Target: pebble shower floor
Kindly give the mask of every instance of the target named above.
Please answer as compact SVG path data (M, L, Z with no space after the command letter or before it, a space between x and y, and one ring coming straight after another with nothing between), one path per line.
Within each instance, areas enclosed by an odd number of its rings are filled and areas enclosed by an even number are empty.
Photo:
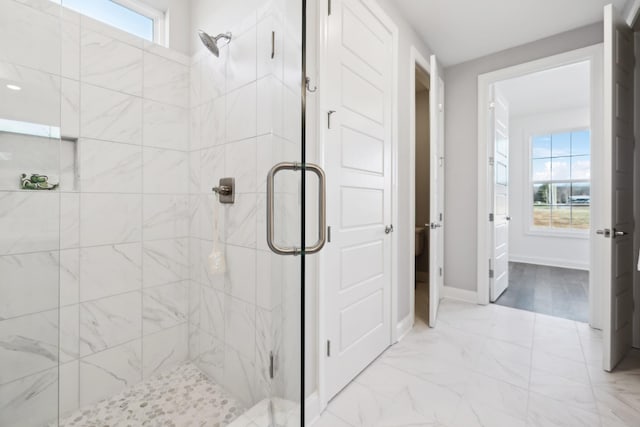
M193 364L187 363L167 371L156 375L120 393L89 407L83 408L61 419L59 424L53 422L49 427L134 427L144 426L155 427L165 426L184 427L188 426L217 427L227 426L244 411L243 407L219 386L211 381Z

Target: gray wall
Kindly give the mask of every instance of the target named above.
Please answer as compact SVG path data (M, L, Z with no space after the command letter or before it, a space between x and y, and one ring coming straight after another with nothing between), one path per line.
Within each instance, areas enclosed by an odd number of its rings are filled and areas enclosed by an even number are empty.
M602 23L598 23L574 30L454 66L445 69L445 123L446 161L445 277L447 286L473 291L477 289L476 281L477 233L477 198L475 192L477 177L477 81L478 75L603 42L603 32Z

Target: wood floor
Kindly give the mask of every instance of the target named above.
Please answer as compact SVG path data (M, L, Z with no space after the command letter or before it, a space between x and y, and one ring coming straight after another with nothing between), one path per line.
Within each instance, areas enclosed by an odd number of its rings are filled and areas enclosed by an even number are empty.
M563 318L583 322L588 322L589 306L588 296L589 278L589 272L587 271L512 262L509 266L509 287L495 303L500 305Z

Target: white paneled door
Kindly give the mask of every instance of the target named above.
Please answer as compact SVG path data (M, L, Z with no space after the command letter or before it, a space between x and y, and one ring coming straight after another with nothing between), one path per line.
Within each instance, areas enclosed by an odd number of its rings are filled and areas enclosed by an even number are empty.
M444 275L444 229L443 225L444 215L444 83L440 75L438 62L434 54L430 59L430 66L431 70L430 77L430 146L430 215L431 221L429 235L429 326L435 327L436 323L441 291L443 289Z
M491 117L491 128L492 136L491 140L494 147L493 166L493 254L490 269L490 296L491 302L495 302L508 287L509 279L508 252L509 230L509 141L509 114L508 103L495 86L492 86Z
M327 176L327 200L328 224L331 228L330 240L325 250L324 286L326 351L325 376L326 396L329 400L391 344L391 195L392 92L393 36L373 11L362 0L332 0L328 19L327 72L325 111L325 168Z
M605 6L604 32L604 140L605 154L603 160L605 182L605 205L611 207L603 214L603 224L593 224L598 239L602 239L602 265L604 265L604 355L604 369L612 370L631 348L632 338L632 319L634 307L633 294L633 276L634 260L633 241L634 223L633 200L634 152L634 54L633 33L612 5Z

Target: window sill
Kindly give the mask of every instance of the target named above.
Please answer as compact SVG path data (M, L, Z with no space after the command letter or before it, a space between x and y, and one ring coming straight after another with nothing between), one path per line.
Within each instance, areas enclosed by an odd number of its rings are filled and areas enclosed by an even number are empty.
M526 235L538 237L548 237L568 239L575 239L588 240L590 237L590 231L554 231L539 229L530 229L525 232Z

